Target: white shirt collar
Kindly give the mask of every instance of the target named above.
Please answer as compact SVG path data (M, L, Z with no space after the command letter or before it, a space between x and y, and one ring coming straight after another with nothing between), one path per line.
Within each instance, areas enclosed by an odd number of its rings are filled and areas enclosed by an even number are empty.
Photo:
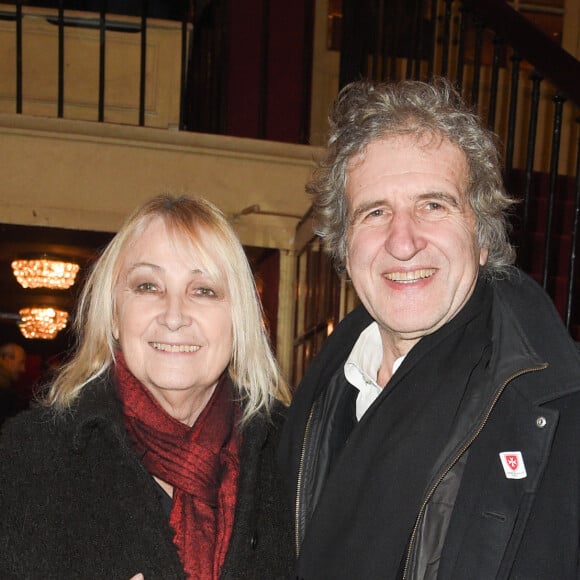
M383 348L378 323L373 322L361 332L344 366L344 373L346 378L359 392L356 401L356 416L359 421L381 392L382 388L376 381L383 357ZM396 359L393 365L393 375L404 360L404 356Z

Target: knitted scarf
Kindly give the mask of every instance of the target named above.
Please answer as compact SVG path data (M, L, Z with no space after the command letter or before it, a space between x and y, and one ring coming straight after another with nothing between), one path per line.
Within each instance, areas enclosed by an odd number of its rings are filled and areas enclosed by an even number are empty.
M234 387L227 373L221 377L210 399L192 427L188 426L173 418L163 410L149 391L129 371L121 353L117 353L116 373L119 396L123 405L126 427L138 455L150 473L173 486L173 502L169 523L175 532L174 541L187 577L202 580L217 580L225 559L233 527L239 471L239 455L240 439L236 426L240 411L234 400L235 396Z

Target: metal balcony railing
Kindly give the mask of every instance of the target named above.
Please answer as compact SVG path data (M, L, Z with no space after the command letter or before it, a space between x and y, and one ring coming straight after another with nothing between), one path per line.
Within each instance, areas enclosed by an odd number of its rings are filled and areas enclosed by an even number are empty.
M65 1L25 3L21 1L0 4L0 50L3 56L0 65L0 112L6 112L105 121L170 128L186 128L187 77L191 54L191 1L157 2L141 0L132 3L119 3L103 0L84 2Z

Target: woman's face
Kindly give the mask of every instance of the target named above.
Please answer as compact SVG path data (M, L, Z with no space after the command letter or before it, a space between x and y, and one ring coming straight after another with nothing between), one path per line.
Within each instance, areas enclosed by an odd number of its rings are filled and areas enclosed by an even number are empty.
M120 276L115 290L116 308L114 335L118 341L129 369L152 393L162 404L176 395L180 400L202 398L213 387L230 362L232 351L232 318L230 298L224 280L214 280L189 245L168 232L163 220L155 218L129 247L122 258Z

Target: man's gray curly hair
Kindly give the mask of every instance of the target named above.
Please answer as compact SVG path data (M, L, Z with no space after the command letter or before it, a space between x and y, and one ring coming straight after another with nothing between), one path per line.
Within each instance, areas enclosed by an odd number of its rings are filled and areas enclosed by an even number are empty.
M346 193L349 164L354 157L363 154L369 143L386 138L403 135L413 135L418 138L428 135L447 140L458 147L466 157L469 172L466 196L476 218L476 235L480 247L489 249L488 260L482 271L487 277L496 277L507 272L515 261L515 252L509 240L509 225L506 212L516 202L506 194L503 184L497 137L483 126L477 115L466 106L461 97L449 81L439 78L430 83L408 80L395 83L373 84L367 81L353 82L342 89L334 103L329 119L329 137L326 151L305 190L311 195L318 236L322 238L325 249L331 256L339 273L345 269L348 226L348 203Z

